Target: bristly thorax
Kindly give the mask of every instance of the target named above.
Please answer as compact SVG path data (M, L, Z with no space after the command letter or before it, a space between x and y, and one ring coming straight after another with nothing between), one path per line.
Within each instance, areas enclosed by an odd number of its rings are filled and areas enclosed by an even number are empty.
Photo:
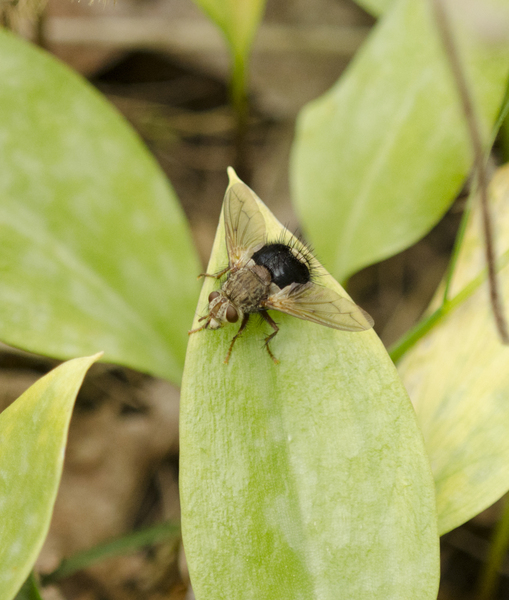
M246 266L231 274L223 285L222 292L232 303L236 307L246 314L254 313L260 311L260 304L268 295L271 282L271 276L269 272L265 267L257 265L250 261Z

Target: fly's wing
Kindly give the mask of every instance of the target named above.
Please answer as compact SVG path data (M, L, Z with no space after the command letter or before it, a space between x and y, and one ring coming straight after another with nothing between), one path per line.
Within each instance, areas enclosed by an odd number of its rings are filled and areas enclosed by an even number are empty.
M298 284L294 283L271 295L262 303L264 308L277 310L291 315L301 319L308 320L335 329L351 331L361 331L373 328L374 322L370 315L350 300L341 296L332 290L310 282L305 284Z
M224 211L225 235L230 267L246 262L254 252L254 248L265 244L266 230L265 221L252 191L240 181L227 189L224 201Z

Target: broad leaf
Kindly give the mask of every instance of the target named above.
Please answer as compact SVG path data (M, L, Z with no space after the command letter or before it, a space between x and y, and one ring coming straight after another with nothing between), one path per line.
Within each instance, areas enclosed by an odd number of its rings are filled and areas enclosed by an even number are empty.
M340 281L362 267L394 254L410 245L425 234L442 216L457 194L471 166L471 144L448 63L439 40L429 0L406 0L395 5L379 23L347 71L330 91L304 108L299 118L291 165L291 181L302 224L321 258ZM487 138L493 125L505 90L509 65L508 51L478 37L473 30L456 29L455 33L479 114L482 129Z
M0 81L0 196L0 340L34 352L65 358L105 349L105 359L179 381L187 342L187 329L191 321L198 290L196 279L199 268L185 220L166 178L123 118L87 83L49 55L5 32L0 33Z
M496 331L485 281L480 288L449 315L406 354L397 367L414 404L430 458L436 485L439 532L443 534L465 522L493 503L509 490L509 374L509 348L502 345ZM499 275L505 299L506 313L509 306L509 244L509 166L497 172L491 188L492 208L495 218L501 268ZM482 231L478 209L467 230L452 284L451 297L455 297L482 273L485 266Z
M263 347L267 327L253 323L236 343L228 366L222 362L238 325L192 334L185 364L181 404L181 492L183 537L196 600L297 600L355 598L416 600L436 598L438 559L433 485L421 438L408 397L383 346L373 331L358 333L341 332L274 312L281 329L270 347L281 363L275 366ZM208 271L217 273L227 262L223 223L221 219ZM259 200L271 239L281 239L282 226ZM206 315L208 295L218 284L207 279L200 297L197 313ZM319 283L345 294L338 284L325 272Z
M63 364L38 381L0 415L0 521L0 600L11 600L27 578L41 548L48 531L62 471L68 428L75 399L87 370L101 355L76 359ZM29 581L27 591L32 587Z

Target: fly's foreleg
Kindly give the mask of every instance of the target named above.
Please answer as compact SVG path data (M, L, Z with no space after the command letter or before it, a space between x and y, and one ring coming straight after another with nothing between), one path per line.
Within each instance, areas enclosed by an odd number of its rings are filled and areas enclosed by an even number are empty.
M205 319L206 319L205 324L201 326L198 328L188 331L188 335L195 333L207 328L211 320L210 314L209 316L199 318L199 322L200 322Z
M273 339L278 332L279 328L275 322L266 311L261 311L260 314L265 321L274 329L274 332L265 338L265 346L267 351L276 365L279 361L273 354L269 346L269 342Z
M238 331L231 341L230 346L228 352L224 361L225 364L227 364L229 360L234 344L237 339L241 334L245 328L249 319L249 314L244 314L241 325Z
M231 269L230 265L224 269L218 272L213 274L203 273L198 276L198 280L199 279L203 277L209 277L217 279L221 278L226 273L231 270Z

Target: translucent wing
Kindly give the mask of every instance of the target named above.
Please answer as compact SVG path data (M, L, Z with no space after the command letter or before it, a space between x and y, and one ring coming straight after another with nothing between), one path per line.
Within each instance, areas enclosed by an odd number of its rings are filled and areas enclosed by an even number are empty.
M361 331L369 329L373 326L374 322L370 315L350 300L341 296L332 290L310 282L305 284L299 284L293 283L282 290L279 290L262 303L264 308L277 310L291 315L301 319L308 320L335 329L351 331Z
M253 193L245 184L239 182L228 188L225 196L224 203L225 236L230 266L243 262L253 254L253 248L265 244L266 230L265 222Z

